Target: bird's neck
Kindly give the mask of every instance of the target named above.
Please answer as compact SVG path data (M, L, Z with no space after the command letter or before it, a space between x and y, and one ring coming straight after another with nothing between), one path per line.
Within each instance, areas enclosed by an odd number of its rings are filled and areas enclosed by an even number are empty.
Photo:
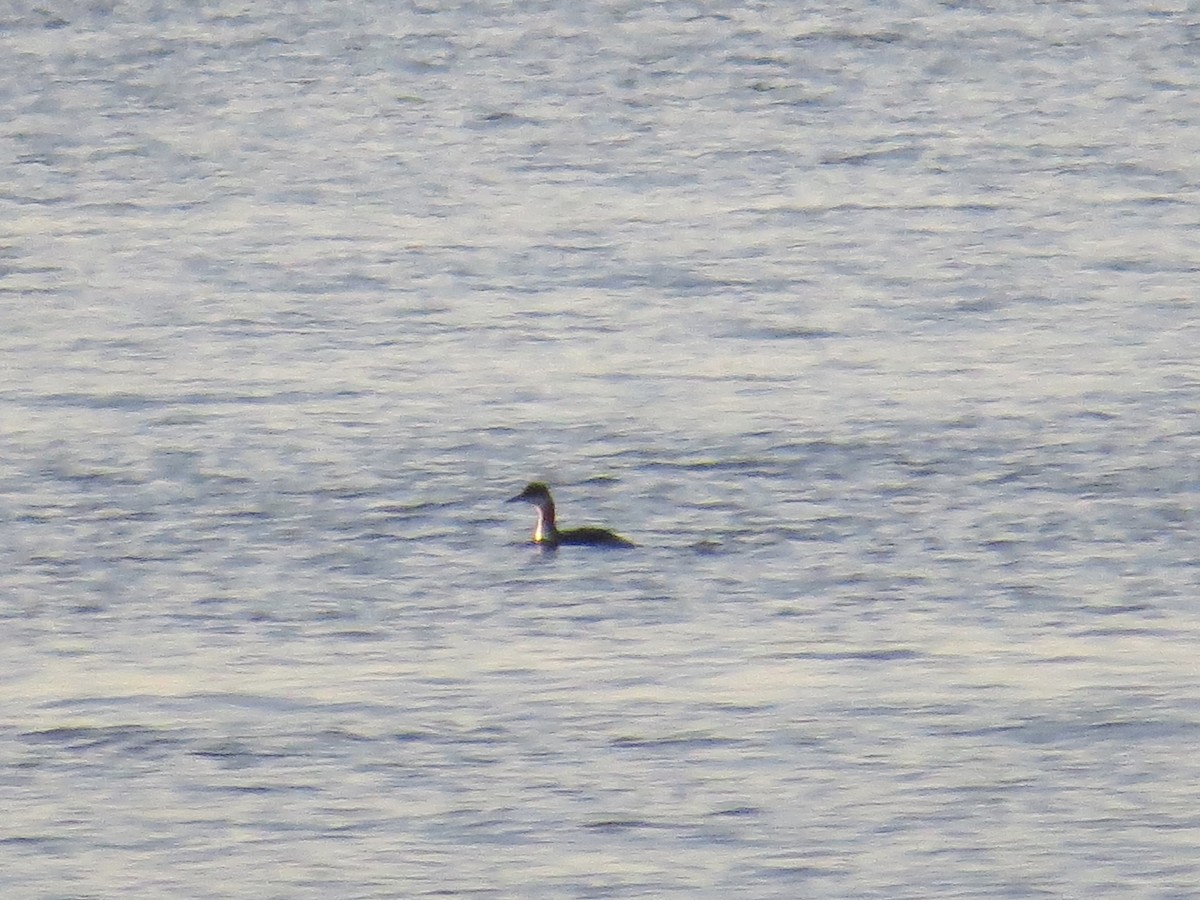
M558 535L555 518L555 508L553 502L548 501L537 506L538 520L533 536L533 540L540 543L547 542L555 542Z

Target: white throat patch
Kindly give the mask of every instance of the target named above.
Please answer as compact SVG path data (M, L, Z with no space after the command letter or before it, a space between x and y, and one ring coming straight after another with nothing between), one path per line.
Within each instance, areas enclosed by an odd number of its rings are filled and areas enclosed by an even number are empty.
M553 538L555 533L555 528L547 523L546 511L543 507L537 506L537 523L533 537L535 542L541 542Z

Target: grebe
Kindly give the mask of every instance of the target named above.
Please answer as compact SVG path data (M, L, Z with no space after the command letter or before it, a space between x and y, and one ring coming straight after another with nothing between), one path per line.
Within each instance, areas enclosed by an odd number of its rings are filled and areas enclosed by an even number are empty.
M554 503L546 484L535 482L527 485L523 491L507 502L525 501L537 506L538 517L533 536L533 542L549 549L554 549L561 545L583 545L613 548L624 548L635 547L633 543L606 529L591 527L561 530L556 527Z

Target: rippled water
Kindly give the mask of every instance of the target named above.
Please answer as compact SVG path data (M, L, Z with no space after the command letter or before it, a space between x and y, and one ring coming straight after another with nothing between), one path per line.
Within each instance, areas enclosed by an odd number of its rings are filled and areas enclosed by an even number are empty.
M1193 5L914 3L886 4L270 4L19 4L0 11L0 129L6 176L0 183L0 426L0 657L0 887L5 897L1192 897L1200 874L1200 711L1198 321L1200 126L1195 104L1200 16ZM531 510L502 502L535 477L553 484L564 524L609 524L641 545L632 553L530 548Z

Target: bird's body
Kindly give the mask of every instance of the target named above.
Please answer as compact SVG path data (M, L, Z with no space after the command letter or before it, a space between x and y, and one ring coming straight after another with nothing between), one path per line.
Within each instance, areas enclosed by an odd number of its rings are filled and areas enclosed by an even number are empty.
M562 545L580 545L611 548L626 548L636 546L631 542L607 529L592 527L570 529L557 529L554 503L546 484L534 482L529 484L521 493L510 499L510 502L525 501L535 506L538 513L537 523L533 533L533 542L548 549L554 549Z

